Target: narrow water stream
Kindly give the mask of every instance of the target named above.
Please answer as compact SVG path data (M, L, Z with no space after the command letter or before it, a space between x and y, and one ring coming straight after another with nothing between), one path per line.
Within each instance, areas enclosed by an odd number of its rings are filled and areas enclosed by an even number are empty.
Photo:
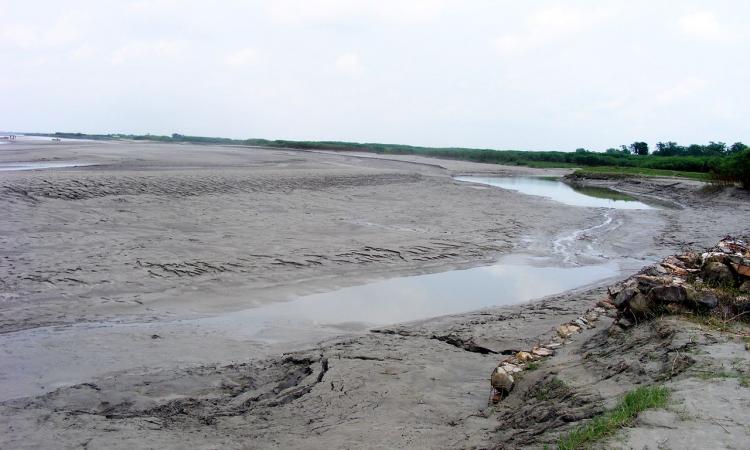
M483 177L462 176L454 178L458 181L468 182L497 187L516 191L524 194L545 197L567 205L585 207L599 207L619 209L652 209L652 207L627 195L607 188L591 187L575 187L557 180L537 177Z

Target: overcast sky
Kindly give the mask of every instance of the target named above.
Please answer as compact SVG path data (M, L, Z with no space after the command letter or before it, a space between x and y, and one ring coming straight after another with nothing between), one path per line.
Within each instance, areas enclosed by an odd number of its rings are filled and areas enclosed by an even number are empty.
M741 140L750 144L750 1L582 1L378 0L223 1L159 0L127 1L85 0L0 0L0 129L20 131L60 131L145 133L317 140L338 140L534 150L604 149L637 140L674 140L683 144Z

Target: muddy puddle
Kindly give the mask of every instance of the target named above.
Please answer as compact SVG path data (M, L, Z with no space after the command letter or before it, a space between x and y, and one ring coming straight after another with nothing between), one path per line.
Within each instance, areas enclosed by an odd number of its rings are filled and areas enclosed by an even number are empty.
M423 275L394 278L303 297L287 302L281 302L230 314L199 320L203 326L219 329L234 329L248 338L271 342L289 339L288 329L364 330L370 327L419 320L439 316L467 312L495 306L506 306L565 291L617 275L619 267L614 263L574 267L557 267L547 265L541 260L516 256L504 258L495 265Z
M591 187L574 187L554 179L535 177L483 177L462 176L454 178L458 181L475 183L517 191L523 194L545 197L561 203L573 206L590 207L599 207L619 209L652 209L652 207L630 196L607 188Z

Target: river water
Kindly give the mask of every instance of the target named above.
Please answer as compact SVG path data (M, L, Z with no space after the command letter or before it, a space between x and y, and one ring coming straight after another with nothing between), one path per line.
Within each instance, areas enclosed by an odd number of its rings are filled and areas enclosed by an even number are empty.
M595 187L574 187L562 182L552 179L536 177L484 177L463 176L454 178L460 181L475 183L517 191L523 194L545 197L567 205L585 207L598 207L620 209L652 209L652 207L627 195L610 189Z

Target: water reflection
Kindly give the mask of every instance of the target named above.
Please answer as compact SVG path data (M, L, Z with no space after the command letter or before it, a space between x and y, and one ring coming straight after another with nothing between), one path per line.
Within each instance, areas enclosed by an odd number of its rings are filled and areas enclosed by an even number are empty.
M243 328L248 337L276 340L273 336L283 339L278 332L283 329L293 329L295 334L307 329L326 327L338 329L363 329L370 326L390 324L470 311L488 307L515 304L552 294L559 293L616 275L619 268L614 263L570 268L533 266L524 261L515 260L490 266L425 275L396 278L303 297L292 301L272 304L236 313L201 320L203 326L234 329Z
M463 176L454 178L457 180L482 184L518 191L524 194L546 197L562 203L574 206L615 208L616 209L651 209L651 207L629 196L610 189L595 187L574 187L556 180L536 177L481 177Z

